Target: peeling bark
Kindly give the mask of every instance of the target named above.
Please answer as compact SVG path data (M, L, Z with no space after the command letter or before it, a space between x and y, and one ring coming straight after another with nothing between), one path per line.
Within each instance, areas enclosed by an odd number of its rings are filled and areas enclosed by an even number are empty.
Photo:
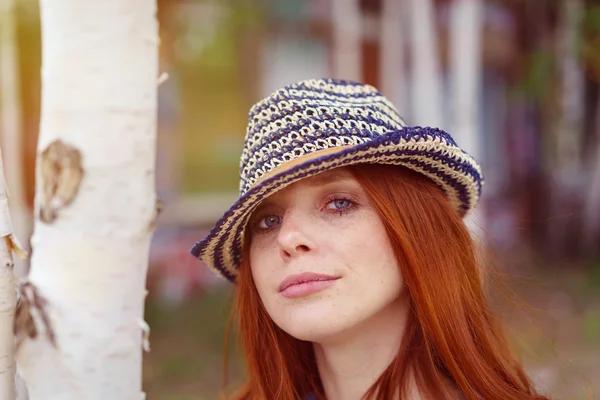
M42 193L39 197L40 201L39 207L40 213L39 217L42 222L51 223L57 218L57 214L60 209L70 204L76 196L84 175L81 152L76 148L66 144L59 139L50 143L42 153L40 161Z
M41 296L36 288L32 283L25 281L18 287L19 299L16 308L15 316L13 326L13 332L16 339L16 347L17 351L25 339L35 339L39 337L41 327L52 346L56 348L56 339L55 334L48 317L47 306L47 300Z
M155 213L153 218L150 223L149 228L150 231L154 231L156 227L156 222L159 216L162 212L164 208L164 202L158 197L156 198L155 209Z

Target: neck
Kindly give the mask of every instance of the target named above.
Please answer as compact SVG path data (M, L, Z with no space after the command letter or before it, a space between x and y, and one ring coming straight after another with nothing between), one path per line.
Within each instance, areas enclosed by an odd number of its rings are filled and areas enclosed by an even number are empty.
M405 330L408 308L406 301L402 301L402 297L381 312L352 329L320 343L313 344L320 377L328 400L359 400L380 376L396 357Z

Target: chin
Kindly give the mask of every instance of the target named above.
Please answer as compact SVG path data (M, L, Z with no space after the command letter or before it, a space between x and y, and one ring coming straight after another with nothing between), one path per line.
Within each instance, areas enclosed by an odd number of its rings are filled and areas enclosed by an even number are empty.
M339 334L349 328L349 322L337 308L333 307L312 307L304 305L281 315L274 321L281 329L295 338L300 340L314 342L323 342Z
M291 336L299 340L316 343L324 343L332 340L345 330L329 326L324 326L318 323L299 327L301 326L296 326L283 329L285 331Z

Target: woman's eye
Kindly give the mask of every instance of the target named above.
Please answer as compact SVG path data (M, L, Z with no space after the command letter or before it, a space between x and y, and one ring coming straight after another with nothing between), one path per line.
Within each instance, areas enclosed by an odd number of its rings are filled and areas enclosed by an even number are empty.
M343 210L348 208L352 206L353 205L352 201L345 199L336 199L331 201L330 201L327 206L328 209L337 210Z
M272 228L281 222L281 217L272 215L273 216L267 216L263 218L259 221L258 225L260 229L268 229Z

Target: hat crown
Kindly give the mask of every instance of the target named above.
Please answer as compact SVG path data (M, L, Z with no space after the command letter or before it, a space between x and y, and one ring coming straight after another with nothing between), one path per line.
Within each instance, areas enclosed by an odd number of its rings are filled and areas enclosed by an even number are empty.
M313 79L298 82L284 87L254 105L249 112L246 137L240 163L240 194L244 195L256 182L276 168L304 155L335 147L351 146L367 142L379 135L403 128L405 124L394 105L372 86L345 80L327 79Z

